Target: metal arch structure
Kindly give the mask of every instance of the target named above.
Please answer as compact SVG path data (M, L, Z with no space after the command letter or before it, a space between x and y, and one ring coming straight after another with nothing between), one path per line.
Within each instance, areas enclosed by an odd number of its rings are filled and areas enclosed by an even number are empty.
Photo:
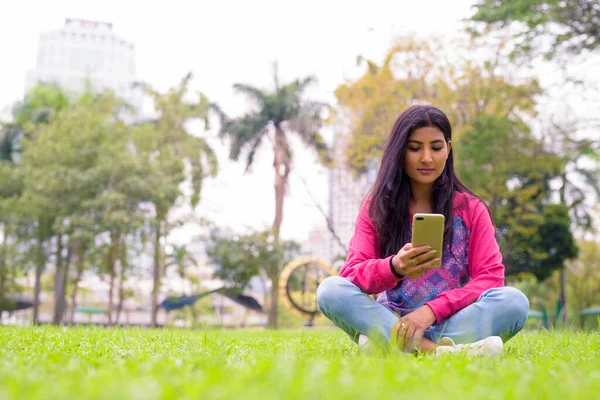
M327 263L315 257L304 257L289 262L284 268L281 273L279 283L279 294L287 308L295 314L307 320L306 326L312 326L314 318L319 313L316 302L316 290L319 284L327 277L337 275L337 272Z

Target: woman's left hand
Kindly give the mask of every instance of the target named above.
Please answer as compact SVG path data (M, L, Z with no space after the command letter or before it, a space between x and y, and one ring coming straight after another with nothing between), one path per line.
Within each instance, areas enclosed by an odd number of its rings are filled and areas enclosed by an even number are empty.
M403 317L399 321L397 325L398 329L393 331L397 335L396 339L397 343L404 343L403 349L412 349L418 347L423 336L424 331L430 327L436 320L436 316L428 305L424 305Z

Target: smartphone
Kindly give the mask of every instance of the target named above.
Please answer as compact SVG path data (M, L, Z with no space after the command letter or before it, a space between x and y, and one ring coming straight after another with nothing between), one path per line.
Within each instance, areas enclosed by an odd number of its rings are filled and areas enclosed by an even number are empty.
M412 239L412 243L413 247L428 245L437 251L434 256L430 258L441 258L442 256L444 229L444 225L445 219L443 214L434 214L418 213L413 216ZM436 268L441 266L441 259L434 266Z

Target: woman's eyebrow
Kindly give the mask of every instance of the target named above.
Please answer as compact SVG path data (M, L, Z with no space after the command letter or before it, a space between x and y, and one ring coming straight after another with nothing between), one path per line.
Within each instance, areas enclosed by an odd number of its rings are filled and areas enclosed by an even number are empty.
M416 140L408 140L409 143L413 142L412 143L422 144L424 143ZM445 140L440 139L436 139L438 140L434 140L429 143L445 142L443 141Z

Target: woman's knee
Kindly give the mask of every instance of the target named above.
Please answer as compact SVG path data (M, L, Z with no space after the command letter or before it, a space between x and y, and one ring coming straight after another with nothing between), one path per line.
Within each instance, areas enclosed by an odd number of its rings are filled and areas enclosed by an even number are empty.
M497 291L497 295L501 300L501 305L503 312L510 316L520 330L523 327L527 319L529 311L529 301L525 295L519 290L513 287L508 286L500 288L493 289Z
M348 285L353 285L348 279L337 276L330 276L322 281L318 287L316 292L317 300L317 304L321 312L325 314L330 310L339 304L343 304L344 300L344 293L352 287Z

